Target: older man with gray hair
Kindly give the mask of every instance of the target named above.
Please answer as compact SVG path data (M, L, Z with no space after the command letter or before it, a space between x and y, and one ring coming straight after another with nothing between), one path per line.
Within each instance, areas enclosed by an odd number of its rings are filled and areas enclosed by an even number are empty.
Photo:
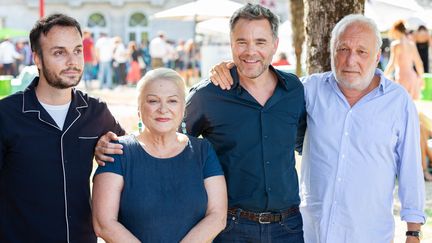
M418 115L415 106L407 92L399 85L385 78L381 70L376 69L380 56L381 37L374 22L361 15L348 15L338 22L332 31L331 46L331 61L332 71L308 76L304 80L307 121L307 130L303 145L303 156L300 186L302 203L301 207L304 223L305 242L349 243L380 242L391 242L394 237L393 200L393 193L397 179L399 186L399 197L401 201L401 219L407 222L406 242L418 242L421 236L420 225L425 223L424 204L424 183L420 160L419 129ZM230 65L220 64L213 68L211 80L225 88L230 88L230 77L224 74Z
M391 242L394 236L393 201L393 193L397 179L399 186L399 197L401 201L401 218L408 223L407 242L418 242L421 224L425 223L424 204L424 184L420 160L419 129L418 115L414 104L409 96L401 86L385 78L381 70L376 69L380 56L381 37L374 22L361 15L348 15L337 23L332 32L331 45L331 61L332 71L306 77L304 81L308 128L303 147L302 176L300 182L305 235L305 242L351 242Z

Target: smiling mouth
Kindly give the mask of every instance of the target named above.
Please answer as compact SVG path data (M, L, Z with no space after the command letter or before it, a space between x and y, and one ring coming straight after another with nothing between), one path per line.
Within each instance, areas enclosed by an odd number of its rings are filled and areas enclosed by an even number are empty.
M168 118L156 118L155 120L159 122L167 122L171 120Z
M243 62L245 62L247 64L254 64L260 62L257 60L243 60Z

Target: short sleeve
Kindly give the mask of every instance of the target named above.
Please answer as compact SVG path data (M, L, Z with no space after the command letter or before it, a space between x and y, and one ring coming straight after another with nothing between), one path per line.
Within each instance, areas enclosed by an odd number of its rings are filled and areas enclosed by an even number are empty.
M121 159L125 156L116 154L114 155L109 155L114 158L114 162L105 162L105 166L100 166L100 164L94 174L94 176L98 175L99 174L107 172L111 172L120 175L124 176L123 165L122 167L123 160ZM116 140L114 143L118 143Z
M218 158L216 154L216 153L211 145L207 140L206 142L208 151L207 153L207 157L204 163L203 170L203 175L204 179L214 176L222 175L224 174Z

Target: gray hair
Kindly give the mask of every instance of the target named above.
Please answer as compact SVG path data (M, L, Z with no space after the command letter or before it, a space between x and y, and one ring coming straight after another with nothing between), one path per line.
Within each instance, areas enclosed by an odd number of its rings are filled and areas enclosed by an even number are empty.
M335 53L336 43L338 40L340 36L346 29L348 27L353 24L359 24L367 27L374 32L376 39L376 51L378 52L382 44L382 39L379 31L375 23L372 19L366 17L360 14L350 14L341 19L335 26L332 31L331 39L330 41L330 45L331 59Z
M181 97L184 101L185 97L185 90L186 90L184 81L182 77L175 71L171 69L167 68L157 68L146 73L143 78L139 81L137 85L138 97L138 104L140 105L142 101L143 97L142 98L143 92L143 91L148 84L158 80L166 80L171 81L176 84L176 85L180 91Z
M276 38L278 37L278 30L280 21L278 16L271 12L269 9L262 6L258 4L253 4L249 3L234 12L230 19L230 31L232 32L235 26L235 25L239 19L256 20L267 19L269 22L271 26L273 37Z

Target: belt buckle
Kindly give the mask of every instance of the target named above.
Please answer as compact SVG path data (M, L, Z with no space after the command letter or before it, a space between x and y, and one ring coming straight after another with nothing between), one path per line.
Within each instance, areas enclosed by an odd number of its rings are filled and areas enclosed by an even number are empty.
M263 221L262 218L264 216L271 215L271 212L262 212L264 213L259 213L258 218L258 222L261 224L269 224L270 222L270 217L267 217L268 220L267 221Z

